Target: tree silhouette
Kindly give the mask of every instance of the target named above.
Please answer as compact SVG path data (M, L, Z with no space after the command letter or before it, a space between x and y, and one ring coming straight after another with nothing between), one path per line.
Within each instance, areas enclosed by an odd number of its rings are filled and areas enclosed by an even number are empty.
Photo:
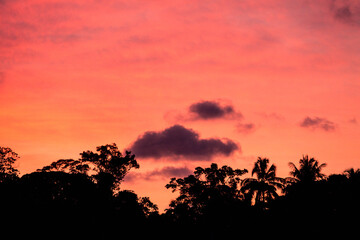
M11 148L5 147L0 147L0 210L1 214L0 223L0 230L9 230L13 226L15 222L18 222L18 215L17 207L21 205L18 204L18 197L20 193L18 190L18 185L19 179L18 175L19 171L13 166L19 157Z
M131 190L120 190L120 184L126 174L133 168L139 167L134 155L129 152L121 153L114 143L96 147L96 152L88 151L82 152L79 159L61 159L35 172L19 176L19 172L14 166L19 156L9 148L0 147L0 210L2 214L0 221L1 230L22 229L25 235L20 237L30 237L29 232L34 232L37 237L46 237L55 235L59 238L109 239L117 237L124 238L130 236L134 239L154 238L161 239L234 239L247 232L251 233L256 231L258 237L268 237L268 233L281 225L281 231L292 234L301 232L305 236L324 236L324 228L329 236L338 233L354 232L357 227L360 214L360 169L350 168L341 173L327 176L321 172L325 165L306 155L301 158L298 166L289 162L291 178L282 179L276 176L276 166L270 163L269 159L259 157L255 163L249 178L240 179L248 171L244 169L234 169L227 165L220 167L214 162L208 167L197 167L191 175L181 178L171 178L166 188L178 193L176 199L172 201L164 213L159 214L157 205L151 202L148 197L140 197ZM281 194L277 194L284 183L289 183Z
M313 158L309 159L309 155L305 155L299 161L299 169L294 163L290 162L289 165L292 170L290 174L295 182L310 183L314 181L324 179L325 175L321 173L321 171L326 165L325 163L321 164L319 164L319 162Z
M235 169L235 170L228 166L219 167L214 163L208 168L197 167L194 172L194 174L184 178L172 178L166 188L170 189L174 192L179 191L180 195L170 203L170 209L167 210L167 213L179 217L183 217L190 221L194 221L198 220L199 216L203 215L214 202L229 201L239 200L240 198L239 192L237 186L241 181L240 177L248 171L245 169Z
M12 151L11 148L5 147L0 147L0 182L3 182L9 180L13 180L19 177L18 176L19 171L13 167L14 163L16 162L19 157L18 154Z
M276 176L276 166L272 164L269 168L269 159L265 158L258 157L258 159L254 166L252 172L252 176L256 174L256 178L246 178L242 183L241 191L245 194L245 199L250 203L253 201L254 204L261 207L265 207L266 203L278 197L277 188L281 188L283 186L282 179Z
M356 169L356 170L353 168L351 168L344 171L345 176L346 175L349 180L360 181L360 169Z
M158 215L158 206L152 202L150 201L149 197L141 197L141 198L137 200L142 208L143 213L148 217L152 215Z
M81 158L77 160L69 159L62 159L52 163L48 166L43 167L40 171L62 171L70 173L79 173L88 175L103 189L107 191L115 192L119 191L121 182L130 169L135 168L139 168L139 165L136 160L134 155L130 151L126 151L124 156L119 150L115 143L97 147L95 153L91 151L80 152Z
M65 172L73 174L84 174L86 175L90 169L90 165L86 163L81 160L67 159L61 159L59 160L54 162L47 166L45 166L41 169L37 170L40 171L45 172L54 171L58 171Z
M228 166L219 167L214 163L208 168L197 167L192 175L182 178L172 178L166 188L170 189L174 192L179 192L179 196L171 202L168 209L166 209L165 215L169 222L173 222L176 226L174 231L184 233L178 239L188 237L190 233L194 238L216 238L225 237L231 233L235 232L236 227L243 224L243 220L248 218L251 214L246 211L246 206L242 202L242 196L239 190L239 185L241 181L240 177L248 171L245 169L233 169ZM238 218L240 214L244 218Z
M210 168L205 168L198 167L196 168L194 173L197 178L205 180L205 184L212 188L214 188L222 186L226 186L234 190L237 188L237 184L241 181L240 176L248 172L247 171L246 169L240 170L242 169L237 169L233 170L232 168L228 166L224 166L220 168L218 168L217 164L213 163L214 164L211 164Z
M35 172L23 175L20 180L19 184L21 199L26 201L22 203L32 208L36 207L43 208L49 207L54 208L58 208L62 207L71 208L79 206L85 206L89 207L96 204L91 200L95 200L95 196L98 192L95 185L88 176L81 174L70 174L63 172Z

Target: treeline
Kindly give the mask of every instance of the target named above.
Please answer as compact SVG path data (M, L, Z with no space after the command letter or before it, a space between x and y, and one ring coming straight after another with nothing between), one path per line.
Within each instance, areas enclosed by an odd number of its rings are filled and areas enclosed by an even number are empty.
M81 152L79 159L61 159L32 173L19 176L19 171L13 167L19 156L9 148L0 147L0 202L1 220L0 227L3 232L18 236L43 238L120 239L130 238L135 239L239 239L245 236L266 237L275 237L286 233L294 236L321 234L353 234L359 224L360 204L360 170L350 169L338 174L324 175L321 170L327 165L321 164L313 158L304 155L298 163L290 163L290 176L286 178L276 177L276 166L265 158L258 158L251 170L251 177L245 178L243 174L248 173L248 169L234 169L229 166L220 167L214 163L207 168L197 167L192 175L182 178L171 178L165 188L178 193L178 197L171 202L165 212L160 214L156 205L147 197L138 197L134 192L121 190L121 183L125 176L131 169L140 167L132 152L121 153L114 143L97 147L96 152L88 151Z

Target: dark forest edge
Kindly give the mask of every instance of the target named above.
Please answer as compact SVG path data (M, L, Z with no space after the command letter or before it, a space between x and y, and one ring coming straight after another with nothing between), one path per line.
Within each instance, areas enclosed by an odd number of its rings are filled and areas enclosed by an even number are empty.
M177 199L172 200L165 212L160 214L156 205L147 197L139 197L133 191L121 190L121 183L126 175L131 169L140 167L133 154L127 150L123 155L114 143L96 147L96 152L88 151L81 152L79 159L62 159L31 173L20 176L14 165L19 156L9 148L0 146L0 198L2 218L0 226L2 230L15 231L20 235L59 238L71 237L98 239L124 238L128 235L135 239L149 239L153 237L164 239L193 239L240 238L255 231L257 236L267 236L278 233L297 234L348 234L355 230L359 222L360 206L360 169L348 169L341 173L327 176L321 172L326 165L306 155L302 157L298 163L289 163L291 177L281 178L276 176L276 166L266 158L258 158L251 170L251 177L243 178L244 173L248 173L248 169L234 169L229 166L219 166L213 162L208 168L197 167L192 175L182 178L171 178L165 188L178 193Z

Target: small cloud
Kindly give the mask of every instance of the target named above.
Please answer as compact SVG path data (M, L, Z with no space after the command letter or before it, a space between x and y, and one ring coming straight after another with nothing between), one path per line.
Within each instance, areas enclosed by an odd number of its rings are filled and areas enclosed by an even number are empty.
M234 142L228 139L223 140L216 138L200 139L199 134L191 129L188 129L180 125L175 125L162 131L157 132L151 131L146 132L137 139L130 148L134 152L137 157L148 158L153 158L160 159L158 158L168 157L174 160L182 159L205 160L211 160L212 156L219 155L230 156L235 150L240 150L240 147Z
M236 128L237 132L245 134L251 133L251 132L255 131L255 125L252 123L240 123L236 125Z
M157 176L174 177L182 177L191 174L192 172L193 171L186 167L178 167L168 166L161 169L160 170L156 169L155 170L150 172L149 176Z
M188 168L184 166L185 167L179 167L167 166L160 169L156 169L152 171L147 172L142 176L147 180L159 177L164 178L179 177L183 177L188 175L192 173L192 171Z
M359 25L360 23L360 3L357 1L336 0L335 0L332 0L331 10L335 19L343 23L353 25Z
M142 173L137 173L133 172L128 174L125 178L124 181L129 182L134 182L138 180L147 180L147 181L156 179L161 178L182 177L190 175L193 171L186 167L179 167L167 166L160 169L156 169Z
M242 118L242 114L240 113L236 113L232 105L226 105L222 106L220 103L213 101L203 101L196 103L192 104L189 108L189 112L194 116L194 119L199 119L206 120L224 118Z
M355 124L358 124L357 119L355 118L351 119L350 118L349 123Z
M344 6L346 7L342 7L337 9L336 10L334 14L335 18L346 22L352 21L352 13L349 7L350 6Z
M315 129L321 129L327 131L334 131L336 127L334 123L324 118L314 117L315 118L306 117L300 124L301 127Z
M230 104L224 104L220 102L216 101L201 101L196 103L191 104L186 111L173 110L165 113L164 118L166 121L174 123L183 122L202 120L208 121L221 119L224 120L239 120L243 118L243 115L239 112L235 111L234 107Z

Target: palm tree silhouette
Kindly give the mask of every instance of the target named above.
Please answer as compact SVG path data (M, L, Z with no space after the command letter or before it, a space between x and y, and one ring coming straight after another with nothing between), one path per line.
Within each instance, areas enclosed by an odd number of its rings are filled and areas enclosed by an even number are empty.
M351 168L344 171L344 172L348 179L352 180L353 179L360 179L360 169L356 169L356 170L353 168Z
M283 186L282 182L282 178L276 177L276 167L273 163L269 168L269 159L265 158L258 157L258 159L255 163L254 167L252 171L252 176L256 174L256 178L247 178L243 180L241 186L241 190L245 197L245 201L249 201L252 204L265 208L266 203L278 197L277 188L281 188Z
M305 155L299 161L299 169L294 163L290 162L289 165L291 169L292 167L292 171L290 171L290 175L293 176L292 180L296 182L309 183L314 181L324 179L326 174L322 174L321 171L326 165L325 163L321 164L319 164L319 162L313 158L309 159L309 155Z

